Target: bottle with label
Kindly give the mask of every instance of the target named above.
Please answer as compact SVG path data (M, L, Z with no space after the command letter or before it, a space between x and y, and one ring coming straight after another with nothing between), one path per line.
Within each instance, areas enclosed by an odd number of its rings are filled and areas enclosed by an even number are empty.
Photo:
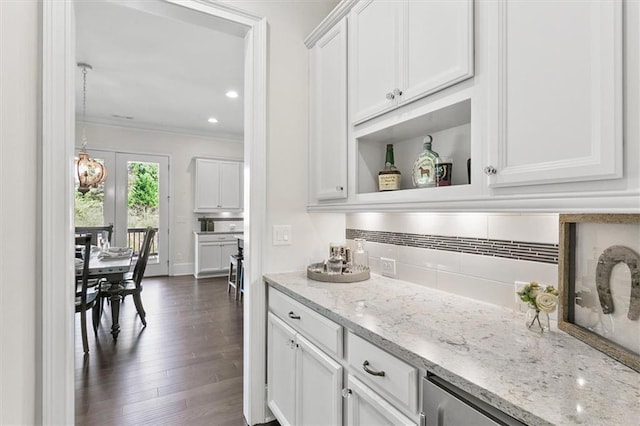
M386 144L386 156L384 169L380 171L378 175L379 191L400 190L401 175L400 171L395 167L394 162L393 144Z
M432 149L432 145L433 139L431 135L427 135L423 141L423 152L419 154L414 164L412 178L414 186L420 188L432 187L436 186L436 167L439 157L438 153L434 152Z

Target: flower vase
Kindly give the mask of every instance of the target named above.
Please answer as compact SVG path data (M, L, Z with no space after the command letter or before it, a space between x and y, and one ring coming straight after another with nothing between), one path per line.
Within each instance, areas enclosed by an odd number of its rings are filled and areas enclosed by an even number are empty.
M526 320L525 324L529 330L541 333L548 332L550 329L550 325L549 314L546 312L531 308L529 308L526 313Z

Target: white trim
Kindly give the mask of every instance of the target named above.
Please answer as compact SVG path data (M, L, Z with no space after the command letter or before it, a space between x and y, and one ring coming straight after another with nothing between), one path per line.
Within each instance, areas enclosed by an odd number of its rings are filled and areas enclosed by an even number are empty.
M74 316L72 287L64 284L73 280L73 243L72 238L73 196L72 166L74 139L74 65L73 1L42 0L42 173L39 191L42 234L41 266L38 271L42 283L41 354L36 398L38 424L74 424ZM262 280L262 243L268 240L266 234L266 182L267 26L266 20L223 4L202 0L165 0L184 7L248 26L245 68L245 191L249 196L245 197L245 235L248 235L245 251L250 259L245 270L247 279L245 297L245 323L244 416L250 424L263 423L266 419L264 382L265 374L265 289ZM66 242L67 250L59 250L62 241ZM58 268L67 264L69 268Z
M330 13L310 34L304 41L305 46L310 50L315 44L321 38L336 24L344 17L347 16L351 9L359 0L342 0Z
M36 398L37 422L45 425L54 424L74 424L74 317L75 313L73 287L69 284L74 280L73 261L73 232L72 228L73 206L73 182L71 169L72 165L74 140L74 80L75 76L74 49L73 4L69 1L42 0L42 75L41 170L39 218L42 242L37 275L39 276L42 314L40 321L41 332L40 375Z
M266 287L262 278L262 250L269 240L267 233L266 213L267 105L267 22L263 19L255 24L245 39L245 117L244 206L245 216L244 225L245 245L244 251L249 260L245 264L244 328L243 375L243 413L249 425L267 422L267 414L265 381L266 375Z
M193 275L194 271L194 263L175 263L170 265L170 276L180 276Z

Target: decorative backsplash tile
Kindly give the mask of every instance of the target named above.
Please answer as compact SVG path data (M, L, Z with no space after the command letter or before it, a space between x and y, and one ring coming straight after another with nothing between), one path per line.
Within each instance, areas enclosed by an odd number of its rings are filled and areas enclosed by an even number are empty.
M407 233L379 231L374 231L346 228L346 239L362 238L372 242L395 245L480 255L554 264L558 264L558 244L527 242L463 237L431 235L426 235Z

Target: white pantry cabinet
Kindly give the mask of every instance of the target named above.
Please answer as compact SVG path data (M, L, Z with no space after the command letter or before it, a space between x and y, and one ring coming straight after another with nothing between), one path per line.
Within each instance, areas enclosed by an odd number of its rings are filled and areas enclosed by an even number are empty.
M222 275L227 272L230 264L230 255L237 254L237 241L235 237L231 235L226 235L204 234L195 233L195 267L194 276L198 278L215 275Z
M387 1L366 0L354 5L349 15L349 79L351 122L357 124L390 110L455 84L473 75L473 0L416 2L408 0L391 2Z
M325 200L347 198L347 22L345 17L340 22L335 25L314 44L309 53L310 57L310 129L309 174L310 200Z
M268 352L267 357L268 405L281 425L316 425L321 426L342 425L342 366L269 311L268 318Z
M200 158L194 159L194 191L194 213L203 213L234 210L238 210L242 208L241 162L235 161L228 161Z
M604 180L623 177L623 25L621 1L566 1L548 2L499 0L485 3L488 18L486 45L488 49L488 158L485 171L491 188L539 184Z

